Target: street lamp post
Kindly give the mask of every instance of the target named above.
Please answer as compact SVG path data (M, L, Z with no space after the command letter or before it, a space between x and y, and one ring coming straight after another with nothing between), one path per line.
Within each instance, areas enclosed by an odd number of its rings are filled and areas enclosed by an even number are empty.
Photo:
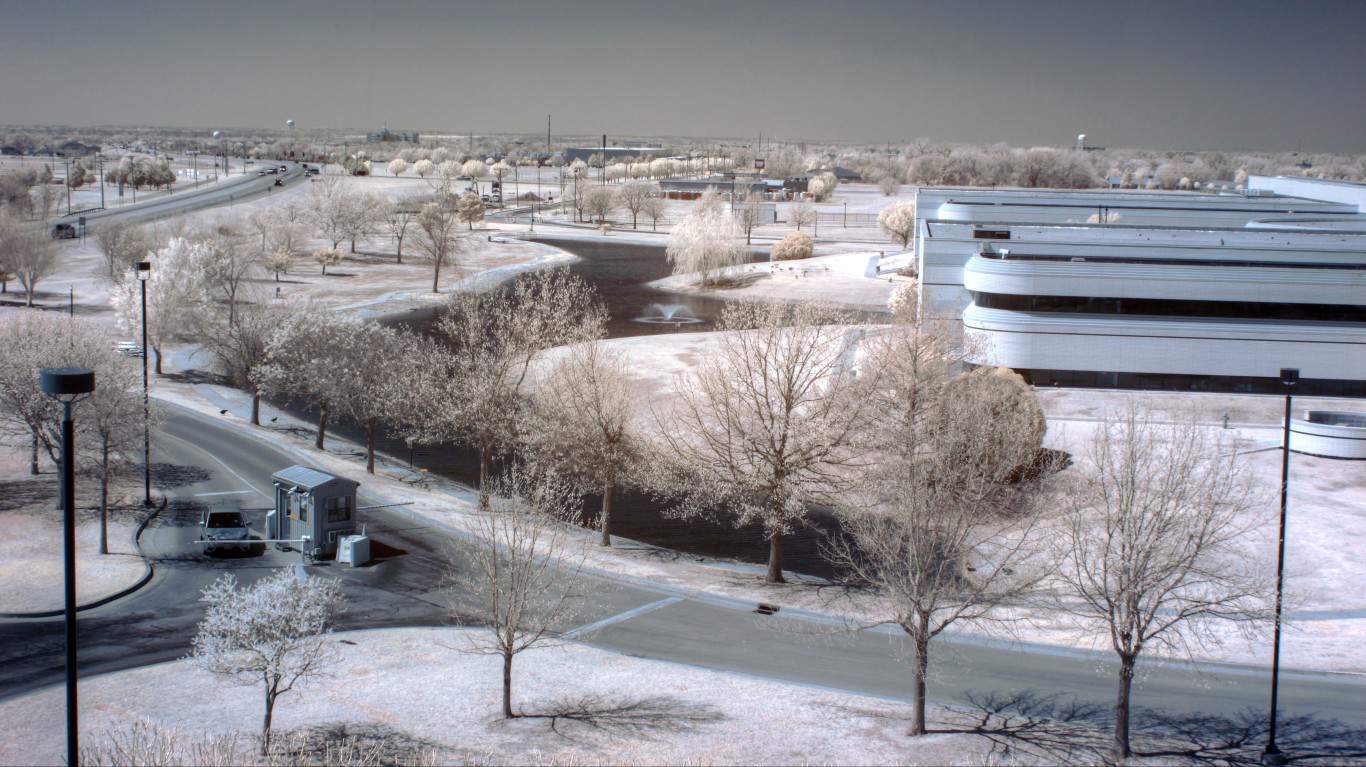
M148 261L142 261L137 264L137 275L140 285L141 300L142 340L142 358L144 421L144 506L149 508L152 504L151 489L150 446L149 389L147 314L147 282L150 278L152 264Z
M1288 492L1288 473L1290 449L1290 427L1292 408L1292 391L1298 380L1299 369L1283 368L1280 373L1285 399L1283 431L1282 472L1276 582L1273 652L1267 743L1260 760L1262 764L1271 767L1280 767L1287 764L1289 758L1276 746L1280 645L1282 621L1282 593L1285 550Z
M91 394L95 387L94 371L84 368L50 368L40 372L40 387L43 393L63 404L61 456L61 499L63 514L65 660L66 688L67 763L74 765L78 763L76 594L74 495L74 426L72 418L73 405Z

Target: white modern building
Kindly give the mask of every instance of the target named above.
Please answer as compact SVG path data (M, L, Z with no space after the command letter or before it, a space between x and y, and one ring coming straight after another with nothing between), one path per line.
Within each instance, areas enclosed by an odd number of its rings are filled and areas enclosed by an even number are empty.
M917 201L921 217L915 251L923 311L929 316L960 319L964 333L975 341L976 363L1010 366L1035 384L1232 391L1279 391L1278 372L1283 367L1300 368L1300 393L1366 396L1366 221L1358 202L1340 190L1332 197L1287 196L1270 190L1244 195L1095 191L921 189ZM1295 179L1295 195L1310 195L1305 179Z

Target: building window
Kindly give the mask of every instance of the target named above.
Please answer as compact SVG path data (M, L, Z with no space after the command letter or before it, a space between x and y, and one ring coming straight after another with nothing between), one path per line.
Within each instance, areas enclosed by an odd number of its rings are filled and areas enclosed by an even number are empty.
M327 523L350 521L352 514L352 498L348 497L335 497L327 499L326 507L327 511Z
M1287 320L1366 323L1366 306L1318 304L1300 304L1240 301L1210 301L1072 296L1037 296L973 292L973 301L981 308L1049 313L1140 316L1192 317L1252 320Z
M1010 239L1010 230L1006 229L979 229L973 229L973 239L996 240L1006 240Z

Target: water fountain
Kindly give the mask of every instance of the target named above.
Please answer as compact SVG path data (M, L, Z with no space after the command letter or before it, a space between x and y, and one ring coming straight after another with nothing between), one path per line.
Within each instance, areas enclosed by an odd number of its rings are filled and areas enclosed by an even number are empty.
M666 304L652 303L647 306L643 315L635 319L636 322L651 324L677 325L701 323L703 320L694 315L688 306L680 304Z

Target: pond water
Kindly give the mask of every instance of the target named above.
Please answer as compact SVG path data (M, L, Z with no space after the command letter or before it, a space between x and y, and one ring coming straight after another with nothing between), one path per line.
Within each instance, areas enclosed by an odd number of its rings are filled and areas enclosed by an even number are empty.
M670 274L663 247L641 244L546 242L581 257L568 268L595 288L609 310L608 336L617 337L711 330L726 302L716 299L664 293L647 287L646 283ZM620 492L614 506L613 533L686 554L732 558L758 564L767 561L768 543L759 525L738 529L721 513L708 518L679 519L669 514L670 501L635 492ZM411 449L400 439L383 432L377 437L378 450L413 467L474 486L478 478L478 454L473 450L453 445L419 446ZM834 515L822 510L814 510L810 527L784 537L784 567L791 571L825 577L832 573L819 554L819 538L838 529ZM440 316L438 309L424 309L386 319L384 323L426 333ZM595 495L584 499L584 523L594 525L602 497ZM363 443L361 431L350 424L333 421L332 431ZM290 411L299 416L316 419L316 412L291 406Z

